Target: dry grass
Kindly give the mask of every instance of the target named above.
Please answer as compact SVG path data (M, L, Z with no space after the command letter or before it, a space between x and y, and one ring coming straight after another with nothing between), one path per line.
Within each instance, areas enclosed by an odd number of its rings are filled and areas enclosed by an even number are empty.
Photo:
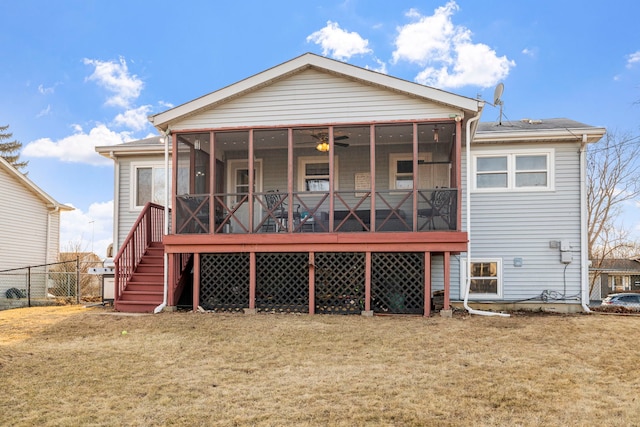
M468 426L481 425L638 425L640 377L638 372L640 317L604 315L543 315L494 318L457 315L451 319L440 318L279 315L226 315L178 313L142 316L113 315L109 309L70 307L18 309L0 312L0 389L2 393L1 424L14 426L143 425L256 425L260 426L313 425Z

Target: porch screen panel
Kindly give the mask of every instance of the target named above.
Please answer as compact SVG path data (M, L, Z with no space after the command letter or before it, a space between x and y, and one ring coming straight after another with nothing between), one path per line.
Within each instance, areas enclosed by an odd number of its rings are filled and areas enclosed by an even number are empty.
M293 197L292 201L297 222L294 226L294 231L328 231L329 199L329 146L328 142L329 128L307 128L293 129L293 162L292 166L293 172L292 180L293 188Z
M374 218L371 214L371 198L372 180L370 138L370 126L359 126L355 127L334 127L334 149L336 157L341 160L334 164L340 167L337 174L338 184L334 196L334 231L342 232L363 231L371 231Z
M210 177L210 167L209 162L210 154L210 139L208 133L186 133L177 135L177 183L175 212L176 216L176 234L201 233L208 233L210 228L210 212L211 198L209 189Z
M262 162L261 176L263 185L257 185L254 194L254 210L255 214L254 231L258 233L288 231L289 226L288 219L290 201L288 191L288 129L277 129L255 130L254 135L254 157ZM293 212L296 217L296 208ZM255 177L260 181L260 176Z
M375 205L376 231L413 231L413 190L415 175L413 168L413 124L408 124L375 126L376 154L376 196Z
M417 187L419 190L451 187L452 156L455 150L455 123L451 122L446 123L424 124L418 124L418 156Z
M215 132L215 139L216 159L224 160L225 180L223 193L215 193L216 230L227 233L251 233L250 204L249 198L250 182L254 183L253 192L260 191L262 171L256 170L257 160L254 155L254 169L249 171L249 131L234 131L232 132ZM253 223L258 219L254 216ZM255 210L253 215L257 215Z

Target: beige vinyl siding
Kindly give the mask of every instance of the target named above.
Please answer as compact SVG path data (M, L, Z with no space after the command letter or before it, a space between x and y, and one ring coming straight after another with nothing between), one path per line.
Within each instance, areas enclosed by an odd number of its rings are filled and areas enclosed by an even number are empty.
M555 191L530 191L476 192L472 194L471 215L471 258L502 258L503 300L520 300L539 297L542 291L546 290L578 296L581 288L580 251L580 224L579 145L571 143L554 143L555 173ZM570 241L573 260L568 266L560 262L560 249L550 248L549 241ZM514 152L519 149L539 148L552 145L543 144L539 145L498 145L493 147L499 152ZM458 293L460 287L452 286L452 299L463 298ZM463 199L463 229L466 229L466 200ZM523 258L522 267L514 267L514 258ZM466 178L466 158L463 154L463 183ZM473 146L472 150L480 148L484 151L491 148L485 145L481 147ZM458 269L460 263L452 263L452 269Z
M58 255L60 251L60 246L67 252L72 242L60 242L60 217L61 213L58 209L58 211L50 211L49 218L49 237L47 258L48 262L54 262L58 261Z
M133 177L131 175L131 167L132 163L143 161L147 162L156 160L159 162L164 162L164 156L160 154L150 157L123 157L119 158L119 174L120 190L118 196L118 220L117 241L114 245L114 249L118 250L121 244L127 236L140 213L140 210L132 210L130 205L131 197L131 193L134 187Z
M4 169L0 168L0 215L0 270L27 266L44 264L55 260L56 254L50 246L50 259L47 258L48 210L44 201L30 189ZM56 225L52 221L52 226Z
M195 129L223 127L290 125L316 123L339 123L437 118L448 118L450 114L460 114L459 110L386 90L314 70L309 69L206 111L200 113L173 125L173 129Z
M151 154L134 156L122 156L118 158L118 166L116 170L118 174L119 186L119 191L117 194L117 204L116 211L118 216L117 229L115 235L114 250L116 254L120 246L127 236L142 210L141 208L132 208L131 204L132 200L132 191L134 191L135 181L135 177L131 175L132 164L142 165L146 164L161 165L165 164L164 153ZM171 168L171 156L169 160Z

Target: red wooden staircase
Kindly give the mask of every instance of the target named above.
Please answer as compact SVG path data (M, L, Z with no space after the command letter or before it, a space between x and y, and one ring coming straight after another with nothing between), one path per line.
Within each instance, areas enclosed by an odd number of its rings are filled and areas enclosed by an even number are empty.
M163 243L153 242L149 246L139 261L137 266L129 278L127 285L121 292L119 297L115 302L115 309L122 312L135 312L140 313L149 312L153 312L156 307L161 304L163 300L164 280L164 263L163 259L164 249Z
M140 214L114 260L115 268L115 291L114 306L116 310L124 312L151 312L163 302L164 292L164 251L162 226L164 221L164 207L149 202Z

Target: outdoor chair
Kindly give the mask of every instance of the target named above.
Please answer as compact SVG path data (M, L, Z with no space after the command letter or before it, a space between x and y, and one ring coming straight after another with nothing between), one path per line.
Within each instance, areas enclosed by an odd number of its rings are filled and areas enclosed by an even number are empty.
M426 219L426 223L421 228L427 227L430 230L455 230L456 219L455 215L456 211L455 207L456 199L454 191L447 189L441 190L434 190L431 195L430 199L428 203L430 207L418 210L418 215Z
M270 231L279 232L288 230L288 204L285 200L287 195L276 190L274 191L269 191L264 195L267 208L268 208L267 217L262 227L263 231L267 232ZM300 205L296 204L294 205L293 219L295 224L300 221L300 213L299 211Z

